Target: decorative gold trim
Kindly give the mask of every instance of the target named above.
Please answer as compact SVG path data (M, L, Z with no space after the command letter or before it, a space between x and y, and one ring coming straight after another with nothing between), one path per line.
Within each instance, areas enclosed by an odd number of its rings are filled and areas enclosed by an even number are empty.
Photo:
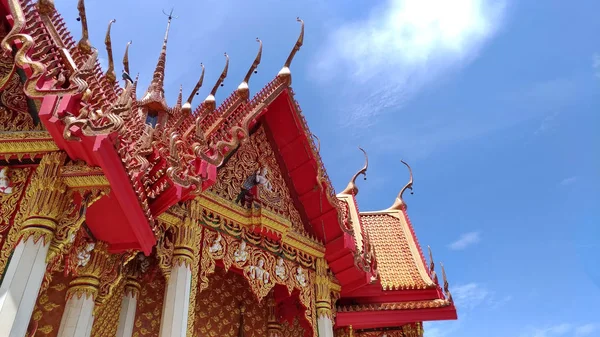
M30 132L24 131L22 132L8 132L0 133L0 157L9 157L16 156L21 158L25 155L29 155L31 157L41 154L59 151L58 147L48 132Z

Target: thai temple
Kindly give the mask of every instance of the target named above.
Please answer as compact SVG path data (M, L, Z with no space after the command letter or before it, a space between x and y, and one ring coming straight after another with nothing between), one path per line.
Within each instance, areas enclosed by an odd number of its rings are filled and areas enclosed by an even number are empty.
M458 319L443 267L437 274L430 250L427 260L407 214L404 192L412 188L412 173L407 163L406 186L398 186L399 195L380 211L361 211L357 201L356 179L368 171L368 158L343 191L335 192L319 155L319 139L309 130L291 86L291 63L304 42L304 23L298 19L300 33L286 61L273 79L259 90L250 90L250 79L261 61L262 42L257 39L257 55L246 74L228 74L229 57L225 55L224 68L205 101L192 102L204 82L204 69L199 67L197 85L171 105L165 100L164 85L168 32L172 17L168 17L167 29L150 84L145 90L131 74L127 46L122 64L122 74L118 79L112 54L111 21L106 34L107 71L99 67L98 49L89 42L84 0L77 1L81 31L72 35L51 0L0 0L1 22L0 95L0 337L129 337L134 336L187 337L423 337L423 322ZM240 79L239 87L225 99L217 99L219 86L227 76Z

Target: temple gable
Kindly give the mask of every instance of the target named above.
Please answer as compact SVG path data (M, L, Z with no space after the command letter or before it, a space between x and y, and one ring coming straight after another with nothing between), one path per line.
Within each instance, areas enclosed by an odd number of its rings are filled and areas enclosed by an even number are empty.
M249 140L240 146L231 156L223 167L219 169L217 181L210 191L241 206L249 208L263 207L291 221L293 230L299 233L305 233L300 213L296 207L288 186L278 162L274 151L269 141L264 126L259 126L255 132L250 136Z

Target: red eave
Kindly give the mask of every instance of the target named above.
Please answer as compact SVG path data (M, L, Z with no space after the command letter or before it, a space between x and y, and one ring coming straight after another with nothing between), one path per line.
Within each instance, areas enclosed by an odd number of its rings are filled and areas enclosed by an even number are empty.
M351 326L355 329L365 329L376 328L395 327L416 322L443 320L457 320L456 309L453 304L437 308L417 309L391 310L379 309L381 310L369 310L365 308L365 310L345 311L337 312L335 325L337 328Z
M283 91L269 106L266 114L262 117L277 148L278 161L284 165L293 189L293 194L303 210L305 220L311 225L307 230L314 233L326 246L326 253L325 257L331 270L335 274L343 289L356 289L368 284L371 276L355 266L354 259L356 244L352 235L345 233L340 227L337 211L329 201L324 188L317 183L318 168L320 161L313 152L310 137L305 127L303 118L298 110L289 88Z
M89 207L86 214L86 223L96 238L109 243L111 250L118 251L138 249L149 255L156 241L148 220L141 207L128 175L114 146L110 135L90 137L83 136L77 128L72 128L73 134L80 138L80 141L66 141L63 136L65 125L52 114L59 98L55 96L47 96L43 99L39 114L40 119L59 147L67 153L71 159L83 159L89 166L100 166L111 186L110 194L101 198ZM78 100L72 96L64 96L58 103L57 113L62 114L68 111L72 112L76 109Z

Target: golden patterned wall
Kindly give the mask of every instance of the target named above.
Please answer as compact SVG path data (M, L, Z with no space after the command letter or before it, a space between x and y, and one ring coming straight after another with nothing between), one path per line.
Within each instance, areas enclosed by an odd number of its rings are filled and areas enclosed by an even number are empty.
M40 130L44 127L42 124L35 126L32 118L28 111L27 99L23 91L23 86L21 82L18 73L15 71L13 57L9 55L4 55L4 53L0 53L0 131L17 131ZM0 31L0 39L3 39L6 33Z
M298 232L305 233L300 214L295 207L287 185L284 179L276 159L275 154L267 138L264 128L261 126L250 137L248 141L241 145L239 149L230 157L225 165L218 172L218 176L217 181L210 190L222 197L234 201L240 192L241 187L248 176L265 166L268 168L267 178L271 182L272 188L271 192L261 186L259 190L260 198L268 209L278 213L290 220L294 229Z
M166 284L164 279L160 273L156 273L151 280L141 282L141 288L136 311L136 318L133 333L133 337L158 337L159 333L162 308L165 289Z
M92 337L112 337L116 335L118 326L122 299L124 292L125 283L124 279L121 279L110 296L101 306L97 307L92 329Z
M291 323L285 320L282 324L282 332L281 336L286 337L305 337L305 330L303 326L301 324L298 318L299 317L295 317Z
M30 324L30 332L37 327L34 337L53 337L57 336L62 316L66 302L66 295L69 283L73 277L65 275L61 272L54 272L48 288L40 293L37 300L36 305Z
M13 250L11 246L15 244L15 242L10 242L7 246L7 240L16 215L26 187L26 184L30 177L33 170L28 167L26 168L9 168L8 173L12 189L12 193L8 194L0 193L0 275L3 274L8 258ZM11 238L16 239L14 234Z
M269 312L266 297L262 302L258 302L255 296L251 291L247 282L244 277L233 272L226 273L223 269L217 268L211 276L208 288L198 294L195 309L196 319L195 337L238 337L240 332L240 325L242 321L241 313L244 309L243 328L244 337L265 337L267 332L267 323ZM296 318L295 323L291 325L284 323L287 332L282 335L288 337L304 337L304 330Z

